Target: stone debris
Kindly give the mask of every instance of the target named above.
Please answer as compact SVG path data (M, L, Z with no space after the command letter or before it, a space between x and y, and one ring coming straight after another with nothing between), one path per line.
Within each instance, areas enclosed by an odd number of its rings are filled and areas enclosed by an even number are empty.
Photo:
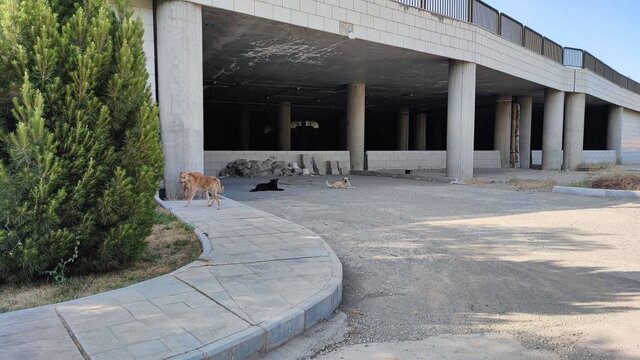
M219 176L242 177L271 176L277 177L282 176L305 175L305 176L314 175L325 175L329 174L336 175L343 172L337 161L332 161L326 160L317 155L310 155L302 154L300 157L301 162L288 162L277 160L273 155L261 161L257 160L238 159L228 163L219 173Z

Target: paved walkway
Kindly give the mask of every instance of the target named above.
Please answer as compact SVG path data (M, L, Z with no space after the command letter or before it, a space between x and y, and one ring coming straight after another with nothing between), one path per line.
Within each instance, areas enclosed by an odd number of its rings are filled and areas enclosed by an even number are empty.
M124 288L68 302L19 311L0 315L0 359L194 359L217 355L242 359L258 351L269 350L303 331L331 313L341 301L342 267L335 254L321 238L304 228L280 218L228 199L222 199L222 211L206 207L205 201L194 201L190 207L184 207L184 202L165 202L165 206L181 218L193 224L203 244L203 253L198 260L172 273Z

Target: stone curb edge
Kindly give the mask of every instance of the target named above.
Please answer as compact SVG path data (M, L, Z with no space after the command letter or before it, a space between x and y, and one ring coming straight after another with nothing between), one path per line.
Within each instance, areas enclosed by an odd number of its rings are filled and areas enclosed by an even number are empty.
M640 191L623 190L603 189L582 188L578 187L560 186L553 186L552 192L556 193L560 193L573 195L595 197L618 198L631 198L640 199Z
M330 316L339 305L342 299L342 265L337 256L323 239L323 245L327 250L332 262L332 277L322 289L292 309L276 317L194 350L167 358L172 360L229 359L241 360L260 352L268 352L307 330L320 321ZM170 212L181 221L193 226L193 231L201 242L203 250L201 257L211 251L211 246L208 238L203 232L191 223L173 212L171 208L156 195L156 201L165 209ZM195 261L176 270L172 274L180 272L194 265Z

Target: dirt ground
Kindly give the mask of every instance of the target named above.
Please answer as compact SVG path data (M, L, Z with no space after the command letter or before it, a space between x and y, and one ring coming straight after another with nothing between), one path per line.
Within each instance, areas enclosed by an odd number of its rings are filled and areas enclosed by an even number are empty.
M421 181L376 177L350 176L355 189L345 190L327 189L324 181L335 177L307 177L281 178L280 185L287 191L249 193L250 188L266 179L223 179L227 196L305 226L322 236L340 257L344 267L344 296L341 310L348 315L348 332L344 340L322 351L321 359L352 359L365 358L396 359L431 358L417 356L430 349L446 359L456 359L478 340L478 358L640 359L640 204L624 201L581 197L534 191L517 191L470 185L447 185ZM381 349L374 354L360 352L367 348ZM491 351L520 356L491 356Z

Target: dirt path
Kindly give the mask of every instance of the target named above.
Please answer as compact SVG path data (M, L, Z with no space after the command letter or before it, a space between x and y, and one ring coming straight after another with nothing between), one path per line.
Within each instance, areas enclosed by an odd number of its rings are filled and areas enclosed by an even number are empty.
M640 234L640 204L546 193L532 193L374 177L351 177L356 190L327 190L323 177L280 179L285 192L255 193L247 191L262 179L224 179L228 196L298 223L323 236L341 258L345 272L345 288L342 310L349 315L350 332L341 346L345 352L354 344L423 340L442 335L483 334L514 340L526 350L540 350L561 358L640 358Z

